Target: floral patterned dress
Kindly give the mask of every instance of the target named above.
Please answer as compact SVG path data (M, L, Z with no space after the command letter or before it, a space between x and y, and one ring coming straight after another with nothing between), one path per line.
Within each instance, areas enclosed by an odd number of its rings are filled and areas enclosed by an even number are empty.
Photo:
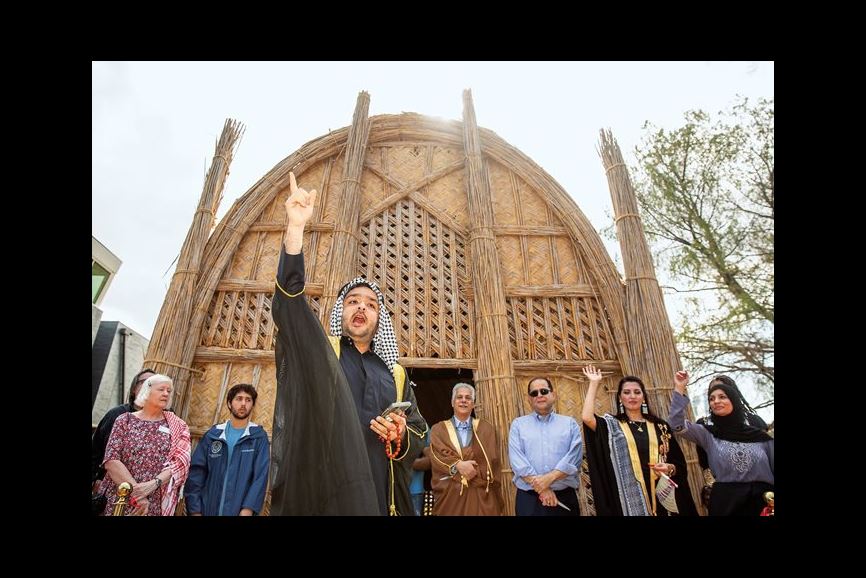
M164 469L170 446L170 432L165 419L154 421L146 421L138 418L131 413L127 413L116 420L107 444L104 461L118 460L124 464L137 483L153 480ZM117 485L107 472L99 490L107 496L107 504L103 515L112 516L113 506L117 498ZM161 516L161 495L164 485L150 494L148 516Z

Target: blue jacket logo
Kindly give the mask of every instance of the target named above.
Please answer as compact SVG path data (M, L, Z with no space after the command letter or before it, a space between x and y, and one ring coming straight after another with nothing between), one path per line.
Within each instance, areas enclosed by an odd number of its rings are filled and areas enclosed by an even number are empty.
M212 442L210 450L211 449L211 454L217 454L221 452L223 443L219 440L216 440Z

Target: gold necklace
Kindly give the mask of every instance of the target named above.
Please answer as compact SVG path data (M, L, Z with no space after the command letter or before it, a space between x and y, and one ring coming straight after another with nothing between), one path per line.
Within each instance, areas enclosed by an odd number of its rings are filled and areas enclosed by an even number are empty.
M644 431L641 426L646 421L641 421L629 420L629 424L637 425L637 431L643 432Z

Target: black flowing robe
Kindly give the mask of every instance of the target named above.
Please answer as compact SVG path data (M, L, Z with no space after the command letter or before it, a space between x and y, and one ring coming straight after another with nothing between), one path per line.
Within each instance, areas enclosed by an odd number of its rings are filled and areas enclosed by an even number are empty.
M280 286L295 297L289 297L276 287L272 304L272 315L278 329L276 340L277 391L274 411L271 515L387 515L390 501L389 466L383 444L369 428L369 421L397 398L394 379L384 362L372 351L360 355L348 338L342 338L339 360L317 318L310 309L303 294L304 280L304 255L289 255L282 251L277 278ZM408 489L412 463L423 448L417 437L407 432L400 453L401 461L394 461L395 484L394 491L397 514L415 515ZM427 427L417 407L412 387L406 382L403 398L413 404L407 419L408 425L423 433Z
M584 431L594 504L597 516L623 516L617 483L610 454L608 425L604 418L596 415L596 428L594 432L584 424ZM672 479L679 486L675 491L675 497L680 516L694 516L698 515L688 481L687 465L682 451L673 434L669 441L669 452L665 461L676 466L676 472ZM636 426L625 423L626 428L631 426L641 463L646 489L650 492L649 451L649 442L647 432L636 432ZM655 427L657 439L661 440L661 432L658 425L648 421L642 424L644 430L650 426ZM676 515L668 512L661 503L657 501L657 515ZM668 423L667 430L671 435L673 431Z

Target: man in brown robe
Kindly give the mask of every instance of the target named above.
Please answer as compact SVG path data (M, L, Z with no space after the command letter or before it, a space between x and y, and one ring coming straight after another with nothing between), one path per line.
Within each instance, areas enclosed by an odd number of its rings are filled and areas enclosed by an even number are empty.
M475 403L475 388L467 383L457 383L452 390L453 417L435 424L430 433L432 473L432 487L434 495L433 515L501 515L502 501L500 490L501 468L498 442L495 429L490 423L471 416Z

